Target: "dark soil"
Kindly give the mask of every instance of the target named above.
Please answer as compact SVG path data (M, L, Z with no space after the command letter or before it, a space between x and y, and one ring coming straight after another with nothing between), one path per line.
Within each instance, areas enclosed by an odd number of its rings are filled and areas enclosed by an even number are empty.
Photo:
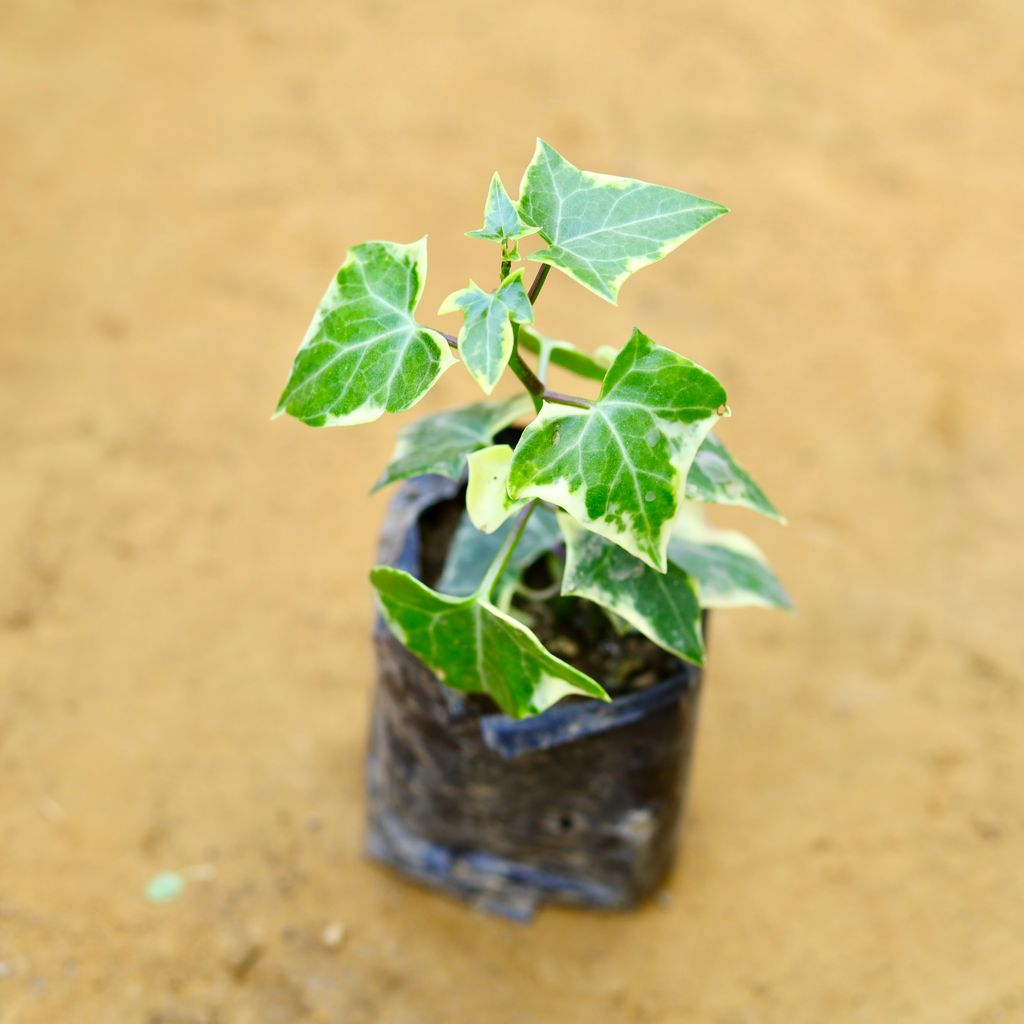
M638 633L620 634L600 607L590 602L557 594L548 600L513 599L515 609L550 652L598 681L612 694L622 694L646 688L679 672L682 667L679 660ZM462 498L435 504L421 515L421 574L425 583L433 586L442 573L446 556L464 507ZM535 590L543 590L553 583L557 558L544 557L528 570L525 581Z

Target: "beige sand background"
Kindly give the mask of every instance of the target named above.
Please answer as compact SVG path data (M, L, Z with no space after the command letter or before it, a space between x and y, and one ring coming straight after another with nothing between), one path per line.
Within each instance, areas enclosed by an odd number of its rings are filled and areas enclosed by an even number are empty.
M0 1022L207 1022L617 1022L1006 1024L1024 1020L1024 746L1022 740L1022 324L1020 295L1022 8L1007 0L790 2L440 4L197 0L157 3L9 0L0 9L0 217ZM405 885L361 860L361 762L371 681L369 565L386 498L366 496L400 423L321 433L267 418L313 306L350 243L432 236L426 314L470 275L490 281L494 253L460 233L477 225L490 172L516 183L540 133L582 166L669 183L728 203L734 213L628 284L616 310L554 274L539 305L543 330L589 346L622 343L633 323L715 370L728 384L735 416L722 433L792 519L788 530L740 516L792 585L799 616L746 612L717 618L685 851L664 898L630 917L548 911L529 929L489 918ZM158 907L143 892L156 872L199 864L216 873ZM472 382L453 369L423 408L472 399ZM332 921L348 929L338 949L321 941Z

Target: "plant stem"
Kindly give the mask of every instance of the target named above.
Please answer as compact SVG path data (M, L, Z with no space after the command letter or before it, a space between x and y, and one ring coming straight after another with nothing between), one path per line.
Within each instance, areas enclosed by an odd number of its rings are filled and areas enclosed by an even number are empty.
M534 373L518 354L517 348L514 347L509 366L524 385L534 402L535 408L539 411L542 401L589 409L593 403L586 399L546 389L544 382ZM443 336L452 348L458 349L458 341L456 337L439 330L436 332ZM518 325L513 324L514 331L518 334Z
M523 360L518 351L519 323L513 323L513 347L508 366L522 383L532 399L535 410L539 412L544 401L582 408L590 408L593 403L586 399L546 389L545 383ZM545 263L540 269L530 289L529 298L532 303L541 289L550 267ZM437 330L453 349L458 349L458 338L443 331ZM503 279L508 274L509 266L504 260L501 267Z
M517 592L529 600L540 602L546 601L559 594L561 587L561 582L557 580L544 588L538 589L532 588L521 582L517 586Z
M503 282L509 274L511 270L511 261L503 258L500 268L500 282Z
M545 385L533 372L522 359L518 351L519 324L513 324L513 333L514 339L512 352L509 359L509 367L522 383L534 401L535 408L539 411L541 400L545 390Z
M593 404L590 400L583 398L549 390L545 390L541 396L544 401L559 404L581 408L591 408Z
M518 514L513 526L487 571L476 593L485 599L489 597L506 566L525 529L528 520L539 500L535 499L525 506Z
M550 269L550 264L541 264L540 268L531 285L528 293L528 297L531 304L535 302L540 293Z

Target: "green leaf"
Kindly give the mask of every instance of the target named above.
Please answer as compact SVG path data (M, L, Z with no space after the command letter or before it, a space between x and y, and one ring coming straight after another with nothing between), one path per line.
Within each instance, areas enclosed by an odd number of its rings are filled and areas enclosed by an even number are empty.
M536 636L526 627L477 594L461 599L436 593L407 573L388 567L376 567L371 574L371 581L377 590L383 616L398 640L435 672L443 683L461 691L488 694L507 715L519 719L540 713L565 696L574 695L610 700L603 688L591 678L546 651Z
M562 583L562 595L586 598L624 620L655 643L681 658L700 664L705 660L701 628L701 610L693 580L681 569L670 563L664 573L656 571L618 546L583 528L568 516L557 517L566 542L566 563Z
M538 374L542 380L546 379L544 374L545 364L549 362L569 370L580 376L599 381L603 381L609 365L583 352L568 342L547 338L529 327L522 327L519 332L519 343L521 347L540 356Z
M415 321L413 315L423 290L427 268L426 238L408 245L382 241L367 242L353 247L322 299L298 351L275 415L286 413L314 427L352 425L376 420L385 412L400 412L416 404L454 361L445 338Z
M492 392L503 372L511 354L514 340L512 323L527 323L533 320L532 307L522 283L523 269L520 268L507 277L493 293L487 292L471 281L469 287L453 293L446 298L439 309L440 315L461 311L465 317L458 336L459 354L472 376L488 395Z
M484 239L504 244L516 241L521 238L534 234L539 229L524 222L520 216L517 208L509 196L497 172L495 172L491 181L485 206L483 228L465 233L469 237ZM513 247L511 251L511 258L518 258L518 251Z
M481 402L423 418L406 426L400 431L395 451L383 474L374 486L375 491L396 481L423 474L438 474L457 481L461 477L469 454L490 444L496 433L534 408L527 394L498 402Z
M489 566L497 555L514 524L507 522L490 534L477 530L468 514L464 513L451 543L442 575L436 586L439 591L456 596L465 596L475 592L483 580ZM529 518L521 536L498 582L499 589L515 585L529 566L560 543L562 537L554 512L543 506L538 506ZM504 601L498 599L497 604L504 608Z
M635 330L607 373L597 401L590 408L580 409L547 403L525 430L511 462L507 491L511 499L539 497L563 508L587 528L618 544L659 571L665 572L667 545L688 470L701 443L725 410L726 394L720 383L707 371Z
M714 434L709 434L698 451L686 481L686 499L695 501L746 507L784 523L784 518L746 471L730 454L723 443Z
M668 552L670 561L696 578L700 603L703 608L718 608L748 606L777 607L792 610L792 602L777 576L768 565L759 549L745 536L735 531L717 529L703 522L702 515L684 511L675 524Z
M525 221L536 226L548 247L531 254L528 259L555 266L606 300L615 304L620 286L634 272L663 258L706 224L727 212L725 207L677 190L632 179L598 174L579 170L539 138L535 153L520 186L519 212Z
M525 505L528 499L514 499L509 496L508 489L509 476L513 458L513 449L508 445L495 445L471 454L468 458L468 481L466 499L467 513L471 521L481 532L489 534L496 530L517 510Z

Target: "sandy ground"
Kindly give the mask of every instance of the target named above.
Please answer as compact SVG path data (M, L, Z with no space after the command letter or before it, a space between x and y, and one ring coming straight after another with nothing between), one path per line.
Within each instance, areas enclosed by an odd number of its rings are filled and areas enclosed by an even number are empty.
M1001 1024L1024 1021L1024 750L1022 728L1022 369L1020 293L1022 9L1012 2L752 2L520 4L492 14L481 5L180 0L158 4L8 0L0 10L0 218L0 1022L324 1022L410 1024L555 1021ZM460 233L477 225L490 172L516 183L538 133L583 166L666 182L727 202L733 214L627 285L617 310L553 274L542 298L541 329L592 346L622 342L634 323L713 369L727 382L735 415L722 433L792 519L789 529L743 518L785 576L801 608L797 617L751 612L718 617L685 850L664 898L629 917L548 911L529 929L476 914L377 871L361 859L361 764L371 680L369 567L385 497L366 497L399 423L322 433L267 419L310 311L350 243L432 235L426 314L453 288L493 275L491 248ZM143 890L158 871L210 865L173 903L150 905ZM425 408L471 399L469 377L452 370ZM339 947L321 941L332 921L348 929Z

